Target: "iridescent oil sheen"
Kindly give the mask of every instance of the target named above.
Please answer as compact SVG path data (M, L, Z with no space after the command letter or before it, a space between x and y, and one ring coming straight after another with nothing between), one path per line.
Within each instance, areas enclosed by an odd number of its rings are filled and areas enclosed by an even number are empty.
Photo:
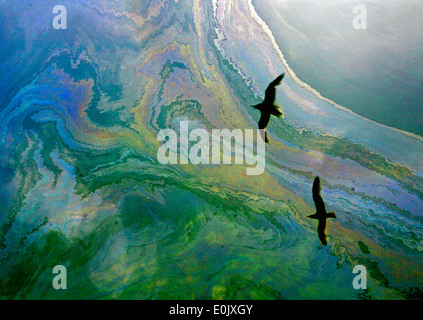
M52 2L46 1L22 1L19 7L10 1L0 1L2 15L1 36L9 45L1 49L0 77L0 200L0 299L409 299L421 295L423 264L423 142L422 137L383 126L359 116L325 98L299 79L287 64L268 27L255 11L250 0L92 1L62 1L68 12L67 30L52 29ZM259 113L250 106L261 102L267 84L282 72L287 73L276 95L285 117L272 120L268 128L270 143L266 148L266 171L260 176L246 176L247 165L162 165L157 160L157 133L164 128L177 129L181 120L201 128L256 129ZM319 244L314 221L305 217L315 212L311 191L313 180L317 174L322 180L322 193L329 211L336 211L337 218L327 222L328 246ZM368 288L365 292L353 289L353 267L359 264L367 266ZM52 270L57 264L67 267L67 290L54 290Z

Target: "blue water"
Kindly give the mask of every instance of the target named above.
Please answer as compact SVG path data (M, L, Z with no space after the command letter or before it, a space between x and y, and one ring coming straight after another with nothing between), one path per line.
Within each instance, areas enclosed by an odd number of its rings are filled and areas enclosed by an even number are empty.
M326 97L362 116L382 124L423 136L423 19L423 7L417 5L417 1L361 1L293 0L278 1L270 0L252 1L257 12L270 28L289 65L300 79L314 88ZM351 24L354 18L353 7L358 4L365 5L367 12L367 30L355 30Z

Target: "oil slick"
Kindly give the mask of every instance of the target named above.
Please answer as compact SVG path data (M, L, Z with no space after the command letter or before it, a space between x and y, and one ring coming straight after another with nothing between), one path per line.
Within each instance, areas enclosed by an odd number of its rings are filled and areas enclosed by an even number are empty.
M180 121L179 138L177 132L171 129L163 129L158 133L157 140L166 142L160 146L157 153L157 159L162 164L187 164L191 163L196 165L203 164L233 164L241 165L245 162L249 165L255 165L255 167L245 169L247 175L261 175L265 169L265 143L261 137L260 130L247 129L243 130L239 129L235 129L231 131L228 129L213 129L211 137L205 129L197 128L189 132L188 127L188 121ZM256 152L254 152L254 140L256 140ZM233 161L232 150L234 148L234 161ZM256 139L254 139L254 131L256 131ZM190 142L195 142L191 146Z

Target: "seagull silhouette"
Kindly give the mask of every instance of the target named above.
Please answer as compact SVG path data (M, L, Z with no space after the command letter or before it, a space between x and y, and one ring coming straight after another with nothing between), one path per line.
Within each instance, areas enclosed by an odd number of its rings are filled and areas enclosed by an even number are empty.
M336 213L332 212L327 213L325 205L323 199L320 194L321 189L320 182L320 178L317 176L314 180L312 189L313 195L313 199L315 203L316 209L316 213L308 216L309 218L316 219L319 221L317 230L318 234L320 240L323 245L327 245L326 224L326 218L336 218Z
M259 129L263 129L264 135L264 139L267 144L269 140L267 132L265 130L270 120L270 116L273 115L277 117L282 117L282 112L278 106L274 104L276 95L276 86L280 84L285 74L283 73L270 83L265 92L265 97L262 103L259 104L252 107L260 111L261 115L258 125Z

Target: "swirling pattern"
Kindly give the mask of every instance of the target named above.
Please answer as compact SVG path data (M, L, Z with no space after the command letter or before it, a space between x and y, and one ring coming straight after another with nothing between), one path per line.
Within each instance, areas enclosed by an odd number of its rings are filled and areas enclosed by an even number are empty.
M1 62L0 171L3 206L0 212L0 297L7 299L117 298L123 299L302 299L409 298L421 294L423 258L422 210L423 206L423 142L421 138L382 126L360 117L324 98L297 78L283 58L283 48L278 48L269 30L254 10L250 0L62 1L68 12L68 30L56 30L51 27L51 1L27 1L18 9L9 2L0 2L1 14L18 18L2 20L2 39L11 40L9 47L1 49L5 59ZM268 81L281 72L288 74L277 94L286 117L268 126L272 141L266 151L266 172L260 176L247 176L243 165L161 165L156 157L158 147L157 134L163 128L178 128L180 120L204 128L255 128L258 115L250 106L258 103ZM311 187L315 174L321 177L326 205L339 216L328 224L329 247L320 247L313 221L304 217L314 212ZM352 287L352 266L366 264L369 274L369 288L363 296ZM58 292L51 287L51 268L59 263L68 269L68 290Z

